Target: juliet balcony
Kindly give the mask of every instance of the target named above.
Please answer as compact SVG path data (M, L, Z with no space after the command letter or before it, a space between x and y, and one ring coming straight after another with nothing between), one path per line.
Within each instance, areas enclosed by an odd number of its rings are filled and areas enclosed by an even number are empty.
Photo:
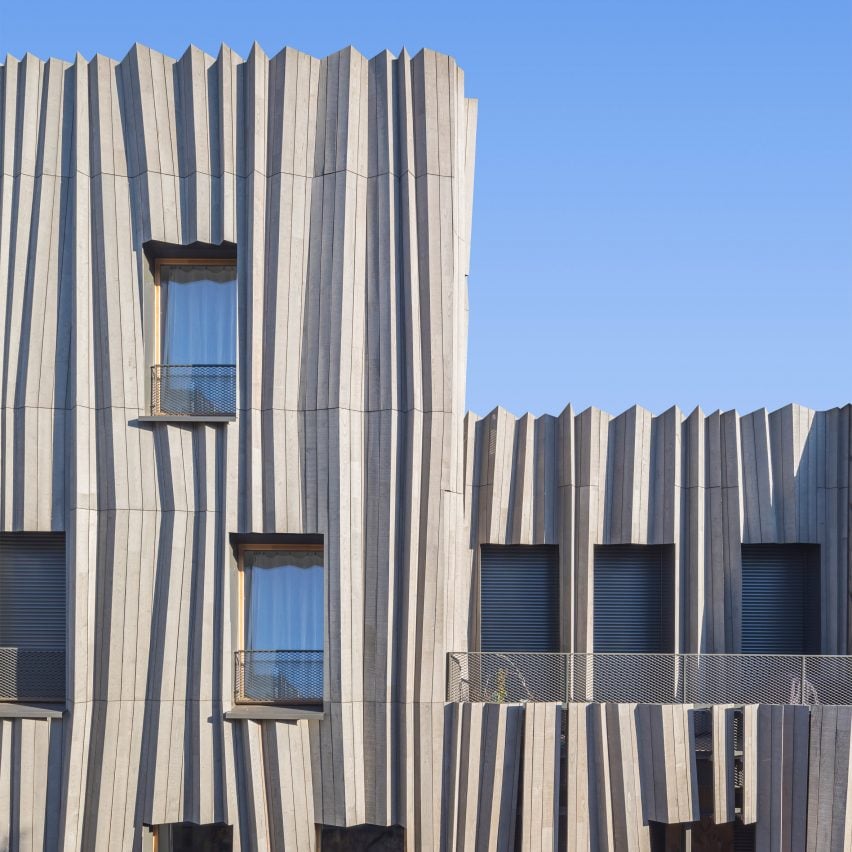
M234 699L236 704L255 704L307 706L321 705L323 701L323 650L251 650L234 652Z
M852 704L852 656L814 655L613 653L452 652L448 654L447 700L453 702L578 702L726 704Z
M170 364L166 365L154 365L151 369L151 386L152 414L156 416L185 417L234 417L236 413L236 366L232 364Z

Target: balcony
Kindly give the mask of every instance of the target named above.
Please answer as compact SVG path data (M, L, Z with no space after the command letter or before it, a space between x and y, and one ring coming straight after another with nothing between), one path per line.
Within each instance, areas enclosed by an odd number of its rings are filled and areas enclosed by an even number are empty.
M235 652L234 699L237 704L304 705L321 705L323 701L323 650L254 650Z
M236 366L232 364L195 364L191 365L154 365L151 369L152 415L159 416L216 417L232 417L236 415Z
M731 704L764 703L791 704L852 704L852 656L804 655L565 653L490 652L451 652L448 656L447 700L494 703L511 702L607 702Z
M0 647L0 702L30 702L61 703L65 701L65 650L61 648L53 649L10 647Z

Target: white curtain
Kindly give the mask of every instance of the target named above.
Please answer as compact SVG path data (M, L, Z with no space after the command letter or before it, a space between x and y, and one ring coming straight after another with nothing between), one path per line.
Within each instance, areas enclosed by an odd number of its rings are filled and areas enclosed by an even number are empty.
M324 612L322 552L318 551L248 551L244 554L246 622L246 650L322 650L324 635L323 622Z
M236 267L231 265L209 266L164 265L160 267L162 363L168 365L234 364L236 351Z

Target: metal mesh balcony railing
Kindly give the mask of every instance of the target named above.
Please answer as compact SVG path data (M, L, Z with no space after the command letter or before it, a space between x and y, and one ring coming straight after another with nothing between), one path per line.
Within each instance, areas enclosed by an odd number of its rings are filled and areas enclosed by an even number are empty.
M732 703L852 704L852 656L720 654L637 654L605 653L451 652L448 658L448 701L502 702L558 701L566 702Z
M60 703L65 701L65 649L37 649L14 647L0 647L0 701L30 701Z
M154 365L151 369L152 413L156 415L187 416L236 416L236 365L205 365Z
M235 699L236 703L281 704L321 704L323 700L323 650L263 650L259 651L235 651L235 675L234 679Z

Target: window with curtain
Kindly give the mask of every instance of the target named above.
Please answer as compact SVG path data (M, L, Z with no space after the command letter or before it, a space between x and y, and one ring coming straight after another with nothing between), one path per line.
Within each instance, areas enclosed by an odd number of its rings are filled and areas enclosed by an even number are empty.
M277 703L321 703L323 696L324 591L323 551L321 546L287 547L252 547L241 550L242 625L243 647L238 664L238 699Z
M206 416L236 414L236 318L237 290L236 267L233 262L190 263L160 260L157 266L158 331L156 363L153 369L153 407L155 413Z
M236 266L232 263L207 264L169 263L161 261L159 267L160 305L160 363L172 365L231 365L235 363L236 347Z

